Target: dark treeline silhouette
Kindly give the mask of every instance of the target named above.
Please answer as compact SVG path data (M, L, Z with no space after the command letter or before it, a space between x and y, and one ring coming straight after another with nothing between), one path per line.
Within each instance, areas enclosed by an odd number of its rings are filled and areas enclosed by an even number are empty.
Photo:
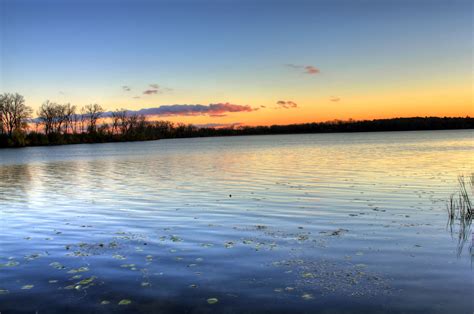
M286 134L352 132L397 131L422 130L474 129L474 118L466 117L421 117L384 119L357 121L353 120L345 121L338 120L325 122L286 125L229 127L225 128L200 128L190 124L174 123L167 121L147 121L145 116L131 113L125 109L121 109L106 113L100 105L95 104L87 105L79 110L74 106L69 104L59 104L47 101L43 103L37 112L37 118L31 119L33 110L25 105L24 97L18 94L0 94L0 147L12 147L111 142L155 140L169 138L224 136Z

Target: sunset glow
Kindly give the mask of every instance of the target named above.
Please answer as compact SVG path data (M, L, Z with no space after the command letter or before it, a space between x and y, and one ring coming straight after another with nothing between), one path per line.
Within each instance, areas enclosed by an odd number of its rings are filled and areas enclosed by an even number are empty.
M435 1L319 1L301 1L297 6L289 2L257 1L180 1L179 5L169 1L120 1L120 6L111 1L1 1L2 71L0 84L2 92L19 92L35 112L45 100L82 106L96 102L108 110L123 108L135 111L173 105L177 113L153 115L153 119L163 119L200 125L262 125L299 123L316 121L424 116L470 116L474 115L472 67L472 4L468 1L439 2ZM232 104L234 109L222 109L189 113L179 111L180 106L188 105L209 106L215 104Z

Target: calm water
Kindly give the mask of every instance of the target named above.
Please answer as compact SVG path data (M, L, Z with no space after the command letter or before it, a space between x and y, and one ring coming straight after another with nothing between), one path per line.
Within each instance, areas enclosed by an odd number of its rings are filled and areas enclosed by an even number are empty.
M159 141L0 150L0 313L126 312L161 313L265 313L366 313L375 312L412 313L473 313L473 272L469 240L458 257L458 239L447 230L446 200L456 189L457 175L473 172L473 131L434 131L360 134L328 134L163 140ZM219 299L216 304L207 304L209 298Z

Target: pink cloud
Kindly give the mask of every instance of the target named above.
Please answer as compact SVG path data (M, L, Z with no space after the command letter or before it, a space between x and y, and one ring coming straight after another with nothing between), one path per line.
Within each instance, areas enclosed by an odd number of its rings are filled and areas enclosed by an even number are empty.
M304 67L306 75L307 74L316 74L320 73L320 70L317 68L313 66L309 66L311 65Z
M248 105L240 105L228 103L217 103L206 105L196 104L184 104L164 105L157 107L141 109L136 111L128 111L129 114L136 114L148 116L191 116L206 115L216 117L220 117L224 116L228 113L243 112L250 112L258 110L258 108L253 108ZM106 116L113 114L108 112L103 115Z
M321 73L320 72L320 71L317 67L310 65L304 65L290 64L286 64L286 66L294 69L303 70L303 73L312 75Z

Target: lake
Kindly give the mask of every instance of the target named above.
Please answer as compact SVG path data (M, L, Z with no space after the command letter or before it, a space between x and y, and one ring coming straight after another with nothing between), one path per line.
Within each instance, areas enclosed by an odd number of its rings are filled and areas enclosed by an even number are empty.
M472 131L440 131L260 136L178 139L143 142L0 149L0 313L285 313L473 313L473 274L470 238L463 246L447 226L446 200L457 190L457 175L473 173L474 140Z

